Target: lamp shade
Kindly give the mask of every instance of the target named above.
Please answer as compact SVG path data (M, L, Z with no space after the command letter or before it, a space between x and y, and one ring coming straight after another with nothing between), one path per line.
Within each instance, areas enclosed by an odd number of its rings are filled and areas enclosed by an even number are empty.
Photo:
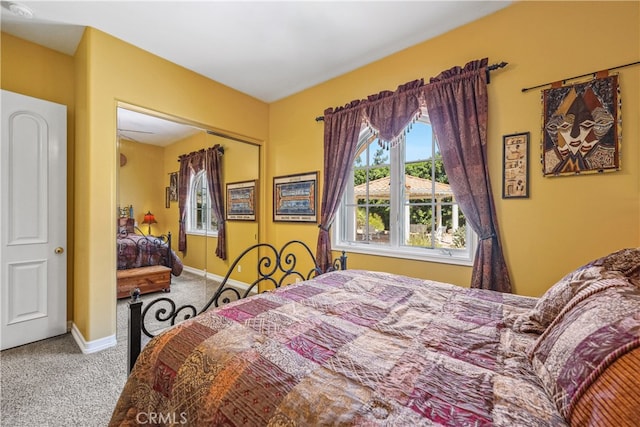
M157 223L157 222L153 214L149 211L144 215L144 218L142 224L153 224Z

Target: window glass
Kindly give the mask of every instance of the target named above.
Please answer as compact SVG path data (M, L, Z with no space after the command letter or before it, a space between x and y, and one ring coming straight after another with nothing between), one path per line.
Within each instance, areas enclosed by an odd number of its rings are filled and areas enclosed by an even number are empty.
M402 142L389 149L383 148L368 128L361 132L356 158L334 228L336 249L346 249L356 252L466 264L471 264L476 239L474 233L466 227L466 221L456 202L450 187L437 142L427 118L422 118L408 129Z
M211 202L207 186L207 181L205 171L202 171L192 177L189 196L187 202L189 210L187 225L187 231L191 233L202 234L209 232L217 232L217 222L211 210Z
M388 194L390 170L389 153L376 144L370 143L361 146L354 164L353 173L353 180L354 184L353 195L354 210L356 217L356 240L372 242L379 244L388 244L389 238L388 228L385 224L389 224L390 206Z

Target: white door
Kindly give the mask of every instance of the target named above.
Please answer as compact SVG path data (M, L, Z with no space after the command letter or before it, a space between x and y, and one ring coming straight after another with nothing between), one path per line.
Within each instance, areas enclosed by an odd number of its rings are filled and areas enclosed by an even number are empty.
M66 106L2 90L1 101L0 200L0 288L1 348L5 349L66 333L66 261Z

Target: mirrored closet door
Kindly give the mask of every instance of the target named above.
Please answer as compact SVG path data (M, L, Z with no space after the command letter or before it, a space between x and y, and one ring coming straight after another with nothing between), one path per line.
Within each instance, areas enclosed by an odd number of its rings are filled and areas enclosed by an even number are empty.
M220 280L235 257L247 247L258 242L258 220L257 211L254 218L231 215L226 223L227 247L227 261L216 257L217 237L217 220L212 213L206 178L203 173L191 174L187 185L180 185L180 156L218 145L222 148L222 191L226 194L229 189L256 183L259 177L260 146L199 127L164 115L158 116L144 110L118 107L118 150L120 159L117 182L118 228L118 287L124 289L132 282L152 283L142 296L143 300L165 296L163 289L170 288L168 296L179 305L192 304L199 310L214 293ZM128 236L130 241L141 238L130 234L150 236L147 240L154 242L156 237L171 236L172 260L170 264L170 287L166 286L167 268L148 269L144 271L134 265L134 261L126 259L128 242L119 240ZM187 194L184 201L185 211L186 251L179 251L179 188L186 188ZM118 333L122 333L121 322L126 326L126 311L121 308L128 298L124 296L118 304ZM140 262L148 265L151 260L147 257ZM143 277L127 279L130 275ZM163 259L160 264L168 264Z

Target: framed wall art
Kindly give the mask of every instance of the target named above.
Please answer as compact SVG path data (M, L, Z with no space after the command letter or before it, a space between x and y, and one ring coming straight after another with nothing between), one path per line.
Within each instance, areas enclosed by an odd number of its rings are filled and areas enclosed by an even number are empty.
M178 201L178 172L173 172L169 174L170 176L170 182L169 186L170 190L170 201Z
M171 194L171 188L169 187L165 187L165 208L170 208Z
M233 220L256 221L256 209L257 199L256 194L257 180L243 182L229 183L226 186L226 214L227 220Z
M543 92L543 127L542 154L543 176L571 175L615 171L620 169L619 156L620 131L619 122L621 118L618 80L616 75L595 78L587 82L563 86L559 82Z
M318 172L311 172L302 174L283 176L274 178L274 189L273 187L274 200L273 211L274 221L297 222L308 222L317 223L317 186Z
M503 198L529 198L529 132L506 135L503 138Z

